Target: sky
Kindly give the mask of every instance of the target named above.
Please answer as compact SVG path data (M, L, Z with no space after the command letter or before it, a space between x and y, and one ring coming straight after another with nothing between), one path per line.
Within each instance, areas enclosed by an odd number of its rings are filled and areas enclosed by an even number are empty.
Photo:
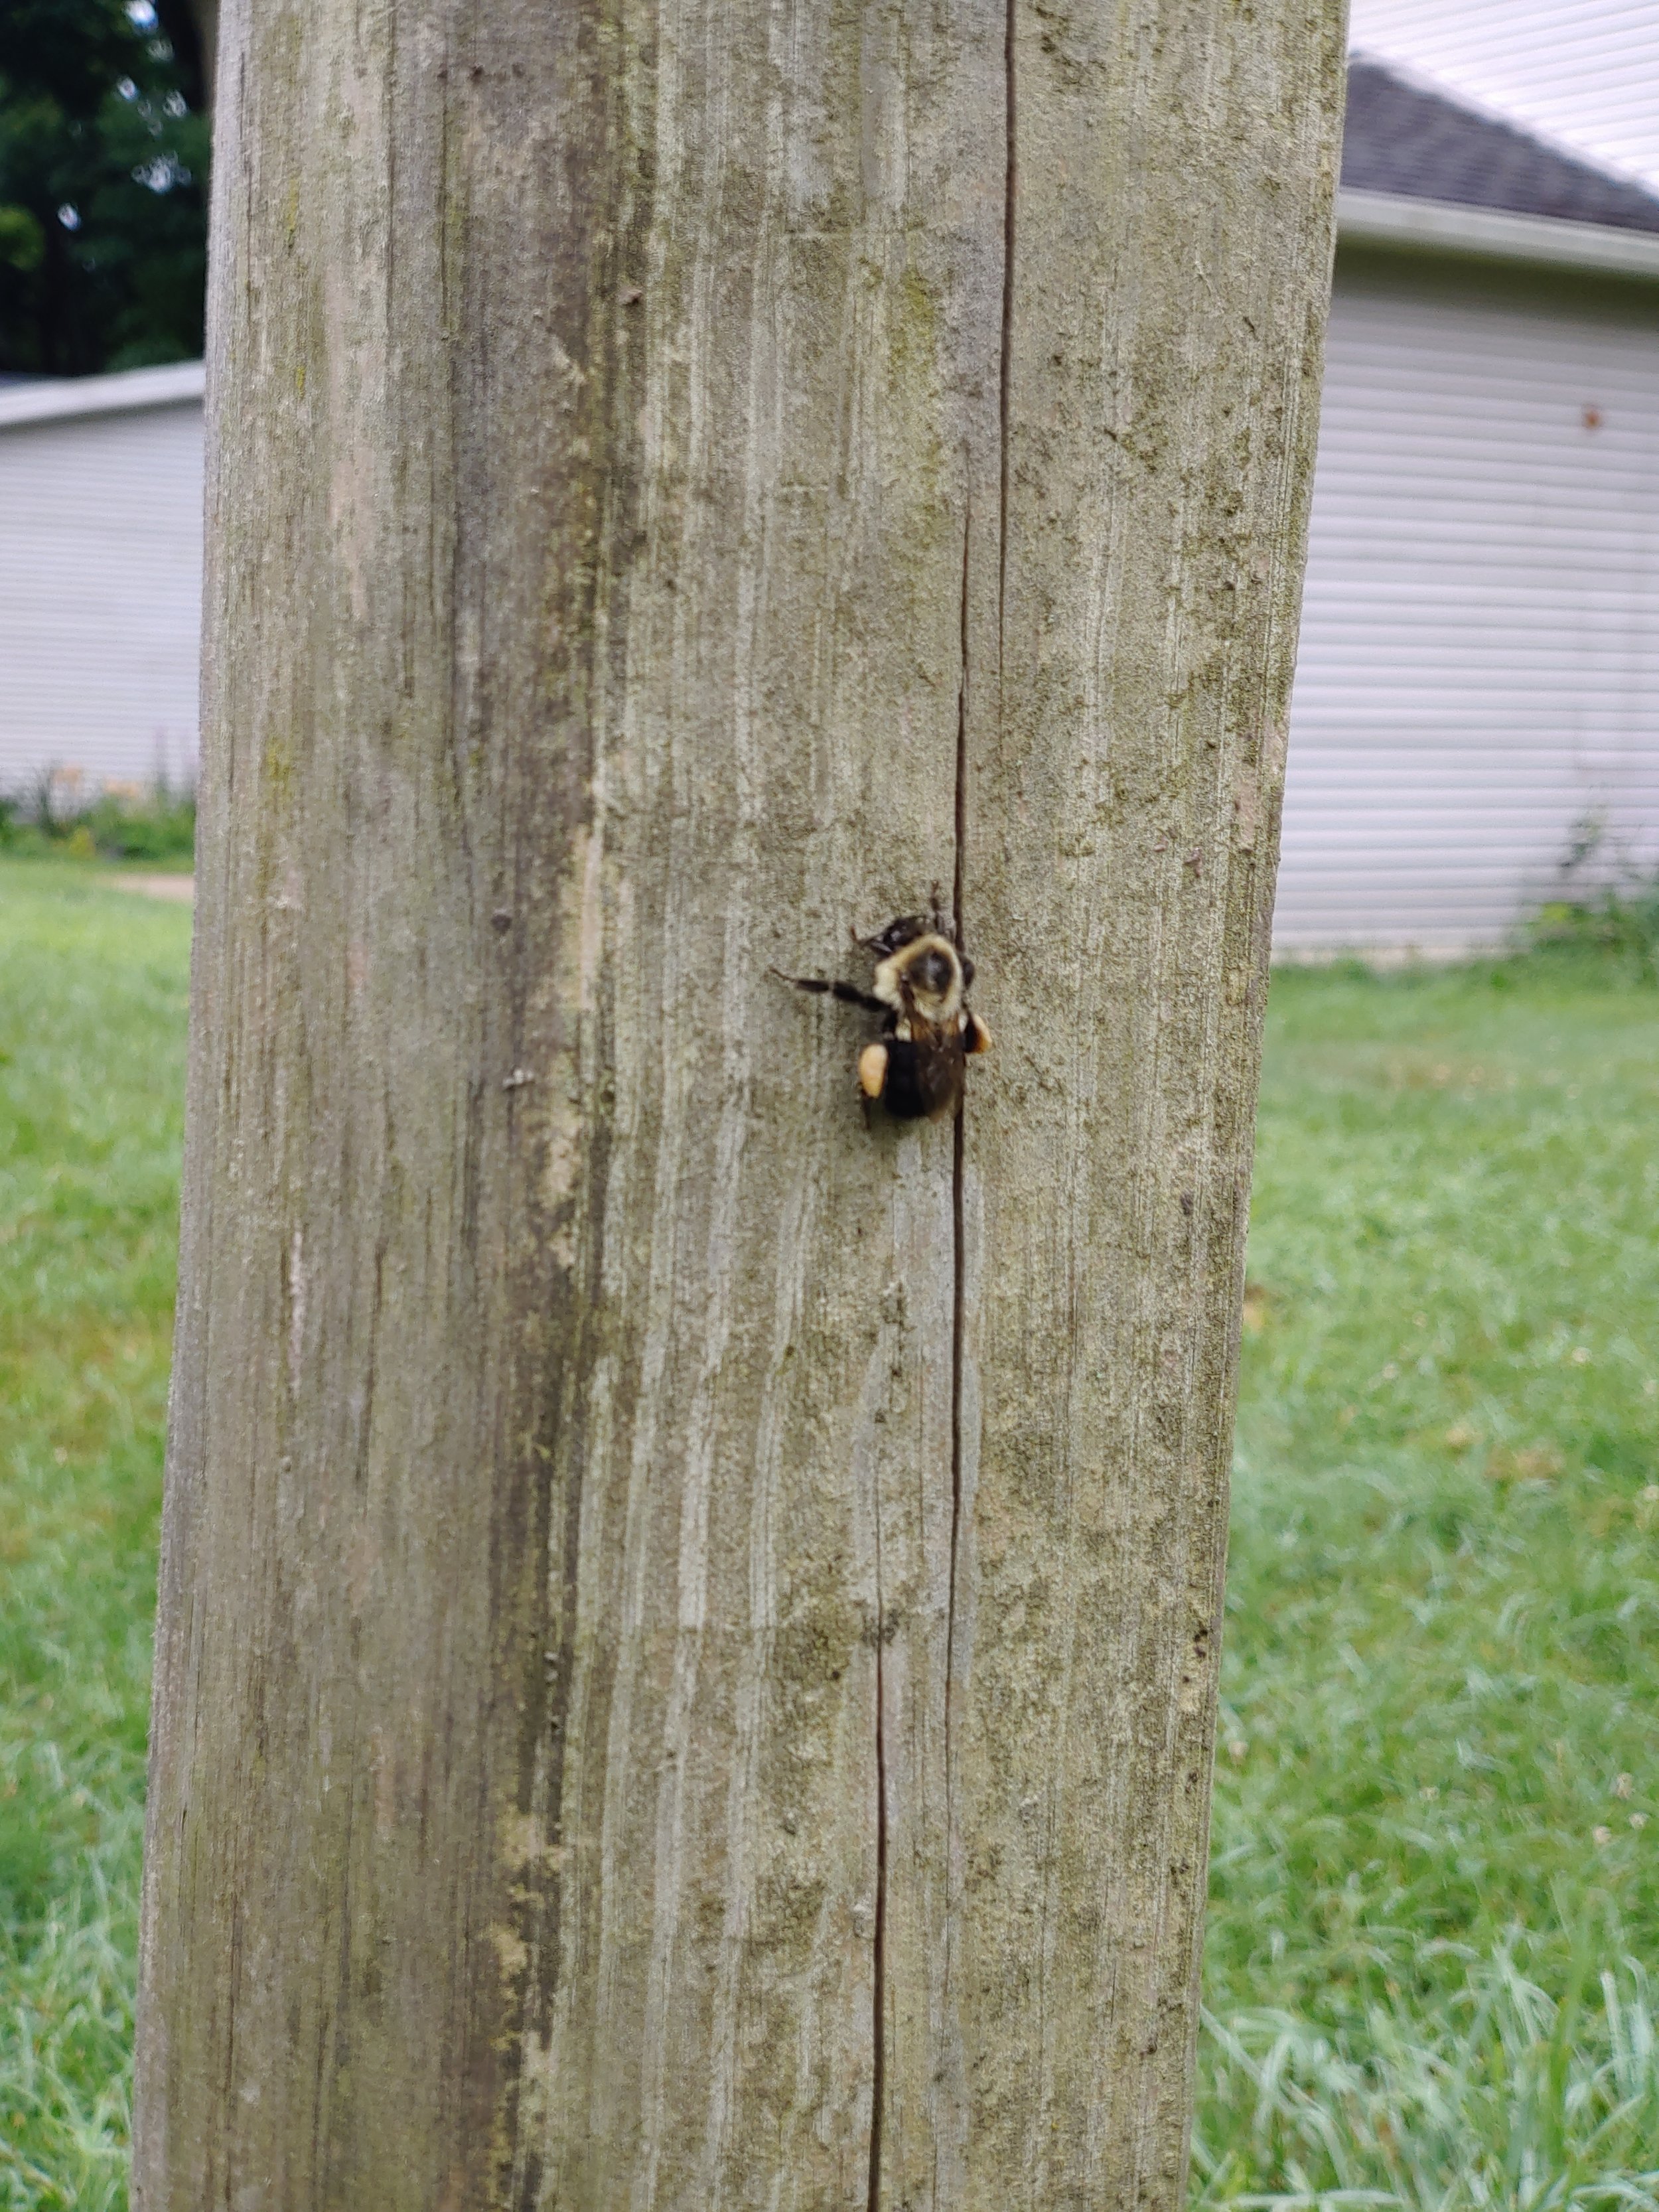
M1453 92L1520 123L1561 147L1659 190L1659 0L1352 0L1352 47L1426 73Z

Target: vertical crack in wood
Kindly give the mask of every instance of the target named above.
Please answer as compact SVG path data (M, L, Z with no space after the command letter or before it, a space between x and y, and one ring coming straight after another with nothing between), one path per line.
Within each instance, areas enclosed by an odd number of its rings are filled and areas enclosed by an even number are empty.
M953 1746L956 1620L963 1477L963 1394L965 1272L964 1224L964 1100L953 1125L952 1191L952 1291L951 1437L951 1510L947 1592L944 1729L947 1867L947 1948L949 1943L948 1856L954 1831ZM967 802L967 730L969 633L969 589L972 513L970 488L964 518L959 624L959 675L955 775L952 912L958 947L966 945L963 916Z
M1006 0L1004 52L1005 87L1005 170L1004 257L1001 312L999 400L999 483L998 615L999 665L1000 668L1007 559L1010 450L1009 433L1016 217L1017 155L1016 0Z
M952 1126L951 1245L952 1284L950 1446L951 1495L946 1597L943 1729L945 1894L943 1978L948 2013L952 2003L956 1943L953 1882L956 1827L955 1778L956 1635L963 1494L963 1434L965 1273L964 1200L966 1095ZM959 949L967 942L963 920L966 832L970 557L972 538L971 484L965 504L959 618L959 673L954 803L953 921ZM937 2201L938 2135L933 2148Z
M880 1501L878 1496L876 1528L875 1717L875 1757L877 1798L877 1853L872 1938L872 2074L867 2200L868 2212L879 2212L885 2076L885 1948L888 1838L887 1782L884 1732L884 1623L880 1530Z

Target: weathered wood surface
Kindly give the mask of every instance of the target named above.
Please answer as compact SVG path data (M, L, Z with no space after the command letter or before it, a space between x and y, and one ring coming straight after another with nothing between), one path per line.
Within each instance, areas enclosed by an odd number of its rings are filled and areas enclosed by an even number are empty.
M1132 0L1089 6L573 0L571 6L234 0L221 25L213 312L206 739L185 1219L144 1907L135 2201L143 2212L234 2208L1176 2207L1190 2077L1238 1288L1277 811L1328 273L1343 32L1338 0ZM847 933L919 905L936 879L957 898L995 1042L958 1130L865 1128L850 1076L858 1023L769 976L842 967Z

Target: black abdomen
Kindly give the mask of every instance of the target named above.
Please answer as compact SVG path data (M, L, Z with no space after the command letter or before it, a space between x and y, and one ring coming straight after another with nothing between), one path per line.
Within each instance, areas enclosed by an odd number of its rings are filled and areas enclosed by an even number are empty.
M896 1119L936 1118L953 1111L961 1096L963 1057L960 1043L931 1043L921 1048L913 1041L893 1038L885 1041L888 1058L881 1097L884 1109Z

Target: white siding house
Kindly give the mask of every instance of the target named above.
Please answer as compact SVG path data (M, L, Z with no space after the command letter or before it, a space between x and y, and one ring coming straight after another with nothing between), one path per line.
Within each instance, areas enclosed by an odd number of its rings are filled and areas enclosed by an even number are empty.
M1288 772L1274 944L1282 953L1365 947L1446 951L1498 943L1540 901L1659 864L1659 198L1403 74L1359 58L1352 70L1336 268Z
M1592 836L1600 842L1577 880L1659 864L1659 239L1613 233L1610 251L1647 264L1631 276L1523 263L1512 237L1504 261L1431 240L1414 251L1379 243L1389 216L1352 200L1334 299L1291 744L1275 938L1281 951L1367 945L1442 951L1498 942L1527 909L1571 886L1563 864Z
M48 770L73 778L88 799L106 782L149 784L161 770L176 785L193 776L197 744L203 476L202 365L195 363L64 382L21 383L0 388L0 791L26 790Z

